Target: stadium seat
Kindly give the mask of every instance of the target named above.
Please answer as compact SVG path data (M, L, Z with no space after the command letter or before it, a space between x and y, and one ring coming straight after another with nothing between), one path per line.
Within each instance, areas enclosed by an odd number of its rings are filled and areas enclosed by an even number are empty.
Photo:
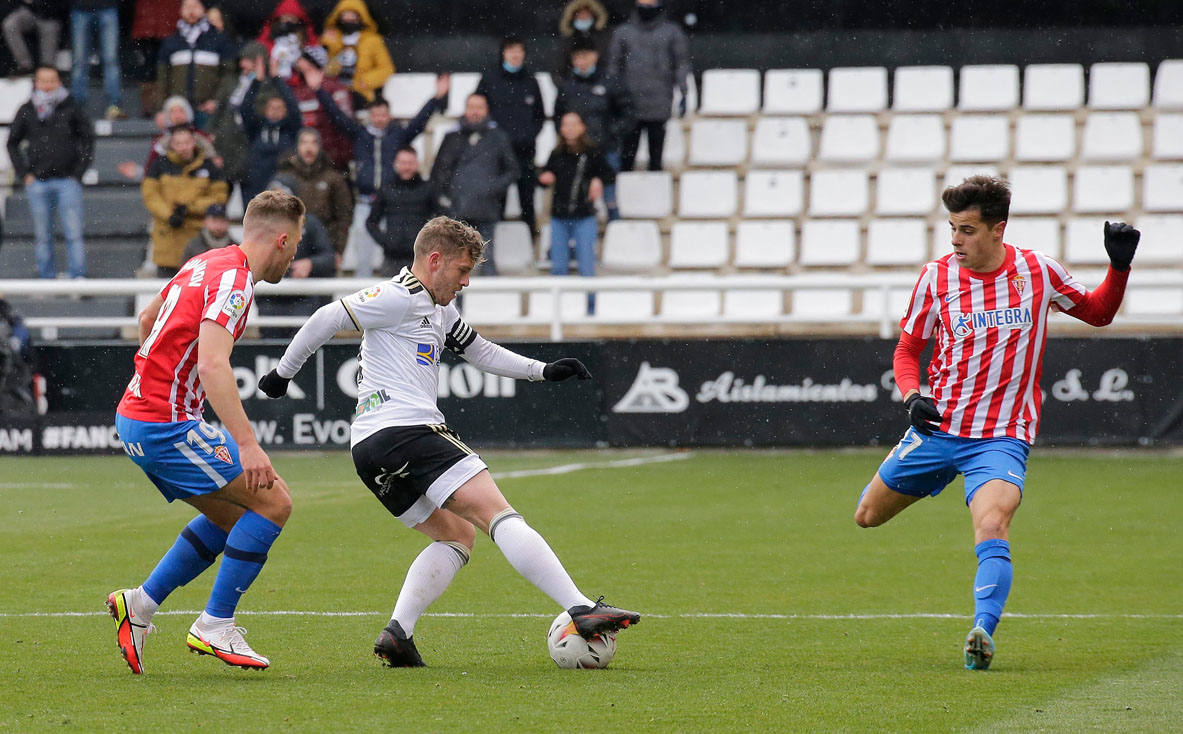
M1064 247L1064 260L1070 266L1108 265L1109 260L1103 244L1103 225L1105 217L1074 217L1068 220L1065 228ZM1140 259L1143 254L1141 245L1138 254Z
M725 218L736 214L738 202L738 185L736 173L732 171L687 171L680 176L678 216L685 218Z
M954 162L988 161L995 162L1006 160L1010 154L1010 134L1008 117L1001 115L986 115L970 114L956 116L952 122L950 132L949 159Z
M1137 255L1136 262L1140 265L1171 265L1178 266L1183 264L1183 247L1180 247L1180 232L1183 232L1183 215L1171 214L1149 214L1139 217L1134 224L1142 232Z
M227 217L232 221L241 221L245 211L245 206L242 200L242 189L241 185L236 184L232 187L227 204Z
M699 115L747 115L756 113L760 107L760 72L755 69L712 69L702 72L702 82L701 103L698 108Z
M151 217L144 207L139 187L129 188L87 190L84 199L84 234L86 238L97 237L120 237L139 238L146 243ZM33 237L33 223L26 196L22 193L8 197L5 213L4 232L5 237Z
M727 289L723 295L723 315L731 319L740 320L748 319L755 321L779 320L783 316L784 300L783 293L779 290L747 289Z
M1124 313L1130 316L1178 316L1183 314L1183 289L1177 288L1134 288L1126 291L1123 301L1123 307Z
M1071 114L1042 114L1032 113L1020 116L1017 122L1015 136L1015 160L1026 162L1056 162L1069 160L1075 153L1075 120Z
M663 257L661 235L657 223L650 221L630 221L618 220L609 222L606 228L603 240L601 263L606 268L622 270L650 270L661 264Z
M463 299L463 311L465 320L472 325L504 325L521 321L521 294L517 292L486 292L466 290Z
M1162 61L1158 66L1155 74L1153 104L1158 110L1178 110L1183 109L1183 59L1172 59Z
M687 106L686 110L688 115L696 112L699 106L699 97L695 75L690 73L687 78L687 92L686 94ZM675 85L673 97L671 105L671 116L677 118L682 97L681 91Z
M432 158L436 155L442 145L443 140L449 132L459 129L457 121L449 120L441 120L431 126L429 130L431 136L432 152ZM420 154L421 161L425 159L421 152L417 150ZM426 137L422 134L418 139ZM544 125L543 130L549 127Z
M796 235L792 221L758 221L744 220L737 225L734 265L738 268L785 268L796 258Z
M809 161L811 154L811 140L810 133L805 117L762 117L757 120L752 140L751 163L755 166L803 166Z
M1136 112L1096 112L1088 115L1083 128L1081 144L1081 158L1087 161L1133 161L1142 157L1144 151L1141 120Z
M450 74L450 86L447 106L444 115L450 118L457 118L463 116L468 96L476 90L482 75L478 72L455 72Z
M968 65L961 67L959 80L958 109L965 111L1007 111L1017 108L1019 100L1019 68L1014 65Z
M721 309L722 295L719 290L701 289L669 289L662 292L660 313L663 318L675 321L695 321L712 320L718 317Z
M427 100L435 96L436 75L432 73L406 73L400 72L389 77L383 87L383 97L389 102L391 116L397 119L411 119L417 114Z
M722 221L679 221L674 223L671 230L669 264L670 268L720 268L730 260L728 224Z
M953 70L950 66L907 66L896 68L894 72L894 90L892 107L895 112L942 112L952 108L954 87Z
M880 147L878 126L874 115L861 114L859 115L829 115L823 124L819 145L818 160L833 163L867 163L879 157Z
M1075 170L1073 192L1073 210L1082 213L1123 213L1132 208L1134 201L1134 177L1132 169L1125 165L1092 165L1079 167Z
M651 319L655 311L654 305L655 295L652 290L604 290L597 293L595 320L615 322L634 323Z
M105 238L87 236L85 240L87 255L87 278L131 278L144 261L148 238L109 237ZM31 237L18 239L7 236L0 250L0 273L4 279L38 278L34 243ZM55 243L55 262L60 270L64 270L67 257L65 245L58 236Z
M1037 250L1054 258L1059 258L1061 253L1061 228L1059 220L1054 217L1010 217L1007 222L1004 232L1004 241L1022 249Z
M942 188L959 185L964 179L974 175L982 175L995 176L999 175L999 170L997 166L992 164L955 164L947 167L945 177Z
M882 168L877 176L875 212L879 215L926 215L934 209L937 199L934 188L935 180L935 169L914 167L900 168Z
M1026 214L1057 214L1066 209L1068 204L1066 169L1060 166L1016 166L1010 170L1009 177L1012 188L1010 213L1019 215Z
M143 179L143 165L148 157L151 145L149 141L143 139L106 137L108 138L96 138L92 170L97 174L93 183L105 185L130 185ZM119 165L128 161L135 164L138 174L134 179L128 179L118 169Z
M1183 114L1174 114L1160 113L1155 116L1153 132L1152 157L1159 160L1178 160L1183 159Z
M554 299L552 293L548 291L530 291L527 300L527 318L531 320L552 321L554 314ZM585 294L580 292L561 292L559 299L559 310L561 320L566 321L577 320L586 315L586 308L587 302Z
M799 170L750 170L745 178L745 194L744 217L790 217L797 216L802 212L804 193L804 185L803 172Z
M828 77L827 111L832 113L877 112L887 108L887 70L883 67L841 67L830 69Z
M629 218L659 219L668 216L672 213L673 194L671 173L663 172L633 171L619 173L616 179L618 204L621 217Z
M1148 64L1140 62L1110 62L1094 64L1090 67L1088 107L1095 109L1138 109L1148 106L1150 99L1150 77Z
M859 312L865 316L880 317L886 314L893 324L906 313L911 302L912 293L910 289L904 288L888 288L886 310L883 301L883 291L879 288L866 288L861 291L862 306Z
M544 111L547 118L553 117L554 109L554 104L557 97L557 88L549 72L541 72L535 72L535 76L541 92Z
M33 81L31 77L0 78L0 124L7 125L13 121L18 110L23 104L31 99L33 88Z
M923 115L895 115L891 120L888 127L884 159L891 162L924 163L936 162L943 159L946 153L946 137L943 119L940 115L925 114Z
M1084 70L1081 64L1066 63L1064 64L1032 64L1025 67L1023 82L1023 108L1027 110L1074 110L1083 106L1084 100Z
M519 193L517 187L512 185L506 190L505 201L505 207L503 211L503 219L517 219L521 217L521 207L519 199ZM535 188L534 195L534 202L535 212L540 212L543 208L543 194L544 188L540 186Z
M557 134L552 124L544 124L536 139L535 165L540 167L546 164L557 142Z
M928 260L929 246L928 225L926 220L910 218L895 218L891 219L872 219L868 226L866 264L878 266L903 266L920 265Z
M821 111L823 100L823 72L819 69L775 69L766 71L764 75L763 114L774 114L808 115Z
M1147 212L1183 212L1183 164L1156 164L1147 166L1143 171L1143 184L1142 207Z
M665 138L662 159L662 168L679 169L684 165L686 155L686 142L682 127L681 120L674 118L667 122L665 129ZM639 170L648 166L649 159L647 137L647 132L642 131L634 169Z
M809 212L813 216L857 216L866 212L869 204L867 171L860 169L815 171L811 176Z
M529 226L523 221L501 221L496 224L494 229L491 255L500 274L521 274L532 270L535 260L534 244Z
M697 119L691 124L690 139L689 162L690 166L735 166L746 160L748 155L747 126L746 120L730 119Z
M842 288L828 288L824 289L796 289L792 295L792 316L810 320L830 320L837 316L845 316L852 313L853 305L853 294L850 289Z
M811 219L802 223L802 229L799 264L803 266L849 266L860 260L860 229L858 220L848 219L818 220Z

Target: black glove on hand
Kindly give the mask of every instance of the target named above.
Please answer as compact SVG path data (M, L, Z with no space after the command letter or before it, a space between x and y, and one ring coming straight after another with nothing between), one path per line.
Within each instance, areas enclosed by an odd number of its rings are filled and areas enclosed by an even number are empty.
M175 229L182 227L184 223L187 212L187 206L182 204L177 204L174 209L168 220L169 226Z
M935 402L931 397L924 396L919 393L914 393L904 402L909 414L909 421L916 431L924 435L932 435L933 430L939 429L942 420L942 416L937 409Z
M258 388L265 394L271 398L279 398L285 396L290 382L290 378L283 378L277 374L277 370L273 369L259 380Z
M1111 223L1106 221L1104 225L1104 245L1114 270L1125 271L1129 269L1140 239L1140 232L1132 226L1122 222Z
M588 370L577 358L562 358L546 365L543 370L543 378L548 381L561 381L574 376L581 380L591 379L592 375Z

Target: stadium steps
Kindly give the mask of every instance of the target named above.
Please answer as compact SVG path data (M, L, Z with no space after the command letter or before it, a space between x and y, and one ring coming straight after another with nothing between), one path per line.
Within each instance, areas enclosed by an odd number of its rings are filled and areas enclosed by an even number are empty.
M87 259L87 276L93 278L132 278L143 261L147 245L146 237L131 238L121 237L97 237L85 236L84 240ZM0 278L22 279L38 277L34 242L29 239L6 240L0 248ZM60 272L65 272L67 260L65 244L59 236L55 242L55 265Z
M85 298L55 297L11 297L6 299L18 313L27 318L35 317L127 317L132 315L134 298L130 296L96 296ZM98 339L119 338L121 334L118 328L101 329L64 327L57 329L57 339Z
M147 236L150 217L144 207L139 187L121 187L110 189L87 188L84 193L84 237L126 237L144 240ZM8 197L6 208L5 237L33 238L33 223L28 201L23 191Z

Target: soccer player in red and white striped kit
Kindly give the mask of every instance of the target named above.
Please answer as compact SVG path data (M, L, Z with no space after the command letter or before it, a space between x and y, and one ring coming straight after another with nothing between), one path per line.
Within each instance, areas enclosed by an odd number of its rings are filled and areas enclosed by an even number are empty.
M1037 435L1041 403L1040 379L1049 312L1056 309L1094 326L1108 325L1120 306L1140 233L1130 225L1104 223L1104 245L1111 263L1103 282L1093 291L1086 290L1060 263L1042 253L1003 242L1010 204L1010 188L1003 179L977 175L943 191L942 200L949 213L953 252L925 265L900 325L903 330L892 360L895 378L912 423L861 494L854 519L862 527L878 527L921 498L935 495L962 473L966 500L973 522L978 568L973 587L975 605L973 626L965 642L965 668L988 669L994 654L993 635L1011 586L1012 568L1008 535L1010 523L1021 501L1029 449ZM933 337L936 341L927 375L932 397L920 393L920 354Z

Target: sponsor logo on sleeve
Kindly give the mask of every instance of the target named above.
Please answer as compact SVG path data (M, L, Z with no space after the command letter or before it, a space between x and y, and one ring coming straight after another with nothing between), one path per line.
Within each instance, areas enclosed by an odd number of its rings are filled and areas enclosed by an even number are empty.
M222 312L232 318L236 318L242 315L247 307L247 298L243 291L233 291L227 298L225 303L222 308Z
M361 291L357 294L357 298L360 303L364 303L377 297L381 291L381 285L376 285L368 289Z

